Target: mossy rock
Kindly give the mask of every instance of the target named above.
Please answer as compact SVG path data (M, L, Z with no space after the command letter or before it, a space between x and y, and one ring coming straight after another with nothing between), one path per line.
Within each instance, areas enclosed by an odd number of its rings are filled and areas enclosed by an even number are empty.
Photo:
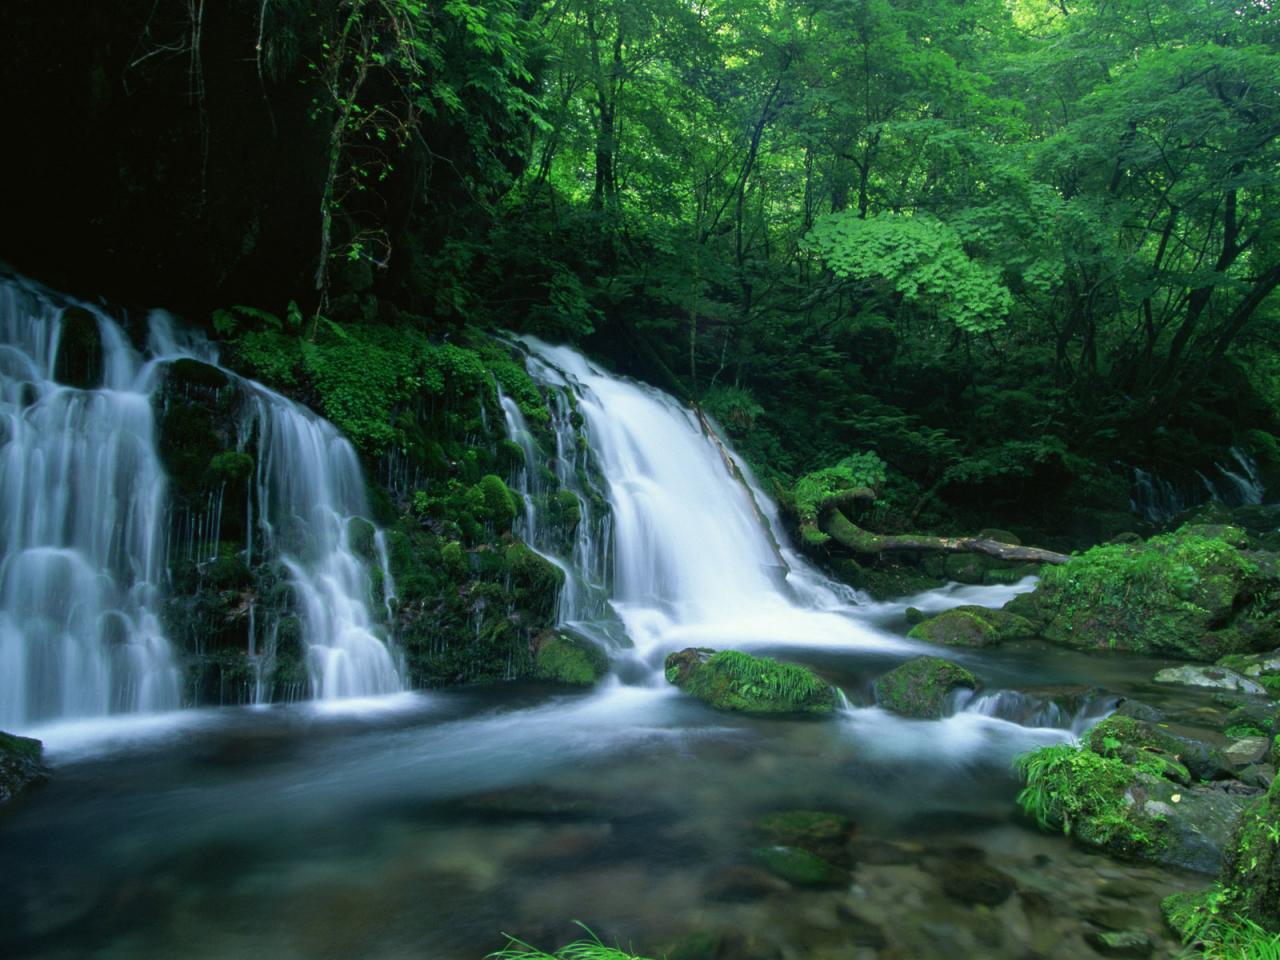
M564 631L555 631L543 635L539 640L534 656L534 675L537 679L576 686L591 686L601 679L608 673L608 657L598 645L583 637Z
M7 803L31 786L47 779L50 773L43 763L43 745L39 740L13 735L0 731L0 805Z
M351 551L367 563L373 565L378 564L378 555L376 541L377 531L374 525L366 519L361 517L352 517L348 522L348 541Z
M230 380L226 373L214 366L191 358L179 358L168 365L167 380L168 385L177 387L181 390L192 389L218 392L230 385Z
M669 682L716 709L755 715L801 715L826 717L834 714L836 697L834 688L806 667L753 656L731 650L716 652L706 648L689 648L669 655L665 662L666 677Z
M758 864L776 876L795 886L810 888L837 888L848 884L849 876L846 871L806 850L787 846L770 846L753 849L753 857Z
M1014 613L977 606L962 606L945 611L914 626L908 634L909 638L940 645L966 647L987 647L1015 640L1030 639L1036 636L1036 628L1029 620Z
M1226 654L1274 648L1280 640L1280 572L1276 555L1242 549L1248 538L1239 528L1204 524L1184 526L1174 533L1154 538L1144 544L1104 544L1060 565L1046 568L1030 603L1034 605L1048 641L1080 649L1114 649L1212 662Z
M977 678L966 668L937 657L923 656L906 662L875 681L874 689L877 705L894 713L917 719L939 719L943 716L948 696L955 690L963 688L974 689L978 687Z
M1117 758L1128 764L1144 766L1152 772L1178 783L1190 784L1192 777L1182 759L1187 743L1149 723L1126 716L1113 714L1093 727L1084 738L1084 745L1100 756Z

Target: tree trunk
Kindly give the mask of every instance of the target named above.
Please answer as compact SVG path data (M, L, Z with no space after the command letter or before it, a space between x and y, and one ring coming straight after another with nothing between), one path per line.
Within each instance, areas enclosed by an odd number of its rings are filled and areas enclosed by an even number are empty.
M923 535L879 535L864 530L851 522L839 507L830 507L824 511L819 521L819 528L839 544L857 553L877 555L897 551L924 551L954 553L980 553L1008 561L1025 561L1054 564L1063 564L1071 560L1070 556L1035 547L1017 546L981 537L946 538Z

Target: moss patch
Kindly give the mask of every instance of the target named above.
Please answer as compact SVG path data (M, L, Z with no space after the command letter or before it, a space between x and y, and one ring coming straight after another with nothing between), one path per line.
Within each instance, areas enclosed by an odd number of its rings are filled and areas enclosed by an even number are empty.
M608 671L608 657L594 642L561 630L541 635L534 657L534 676L541 680L577 686L590 686L602 679Z
M668 656L665 663L667 680L716 709L759 715L794 714L829 716L833 714L836 700L834 688L805 667L752 656L736 651L713 652L704 648L689 648Z
M1034 638L1037 632L1031 621L1014 613L977 606L962 606L945 611L914 626L908 634L909 638L940 645L966 647L987 647L1010 641Z

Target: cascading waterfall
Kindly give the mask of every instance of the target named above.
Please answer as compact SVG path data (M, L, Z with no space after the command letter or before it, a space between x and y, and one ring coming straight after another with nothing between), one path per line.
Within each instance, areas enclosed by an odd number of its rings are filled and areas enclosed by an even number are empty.
M20 280L0 280L0 571L0 728L23 729L57 720L175 709L181 705L182 671L159 618L169 558L207 559L220 537L221 493L193 515L172 516L159 448L153 399L167 364L183 358L217 362L210 344L175 332L164 313L150 316L147 354L137 351L119 324L97 308L62 300ZM369 608L372 578L353 545L355 523L362 522L386 558L368 517L365 486L353 448L331 425L255 382L237 379L248 400L244 435L258 438L256 502L265 548L279 555L297 600L314 696L327 698L380 694L402 689L402 679ZM260 657L257 617L251 616L245 652Z
M1129 478L1131 510L1154 523L1163 523L1190 508L1205 502L1218 502L1233 506L1263 503L1266 493L1257 464L1247 452L1238 446L1229 449L1230 463L1215 462L1209 475L1199 470L1195 472L1200 484L1180 484L1137 467L1121 464Z
M730 453L706 433L694 413L661 391L609 375L572 350L525 337L520 342L529 350L528 371L559 403L571 391L605 484L612 519L611 530L595 531L591 537L611 536L612 543L586 543L584 551L589 558L611 557L607 580L612 607L639 655L653 668L663 653L692 643L723 647L769 646L797 642L809 645L850 644L864 648L901 649L902 642L853 619L852 593L828 581L789 550L777 525L775 508L754 486ZM572 459L576 438L557 429L556 470L559 478L577 475ZM524 446L531 465L538 455L513 404L506 405L510 435ZM536 537L536 516L527 520Z
M20 283L0 283L0 414L4 432L0 452L0 543L0 727L20 729L49 720L176 708L179 704L179 670L156 614L163 566L166 479L157 455L151 393L155 363L144 363L115 322L95 311L79 307L72 316L99 347L100 363L73 354L67 311ZM77 362L76 387L59 382Z
M247 383L251 396L243 435L258 437L256 495L266 549L277 554L284 564L299 607L308 653L308 668L313 694L321 700L385 694L403 689L400 671L387 645L379 638L376 620L369 608L372 584L366 562L358 556L353 540L361 526L368 532L370 549L376 549L376 533L368 521L367 492L354 448L332 425L257 383Z

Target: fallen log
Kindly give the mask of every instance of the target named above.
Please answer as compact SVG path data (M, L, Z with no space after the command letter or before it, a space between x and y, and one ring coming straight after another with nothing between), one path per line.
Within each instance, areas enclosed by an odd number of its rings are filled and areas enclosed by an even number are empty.
M940 537L924 535L882 535L869 532L851 522L839 507L828 502L819 519L818 528L841 545L857 553L875 555L897 551L928 551L950 553L979 553L1010 561L1024 561L1062 565L1070 560L1071 556L1039 548L1014 545L982 537Z

